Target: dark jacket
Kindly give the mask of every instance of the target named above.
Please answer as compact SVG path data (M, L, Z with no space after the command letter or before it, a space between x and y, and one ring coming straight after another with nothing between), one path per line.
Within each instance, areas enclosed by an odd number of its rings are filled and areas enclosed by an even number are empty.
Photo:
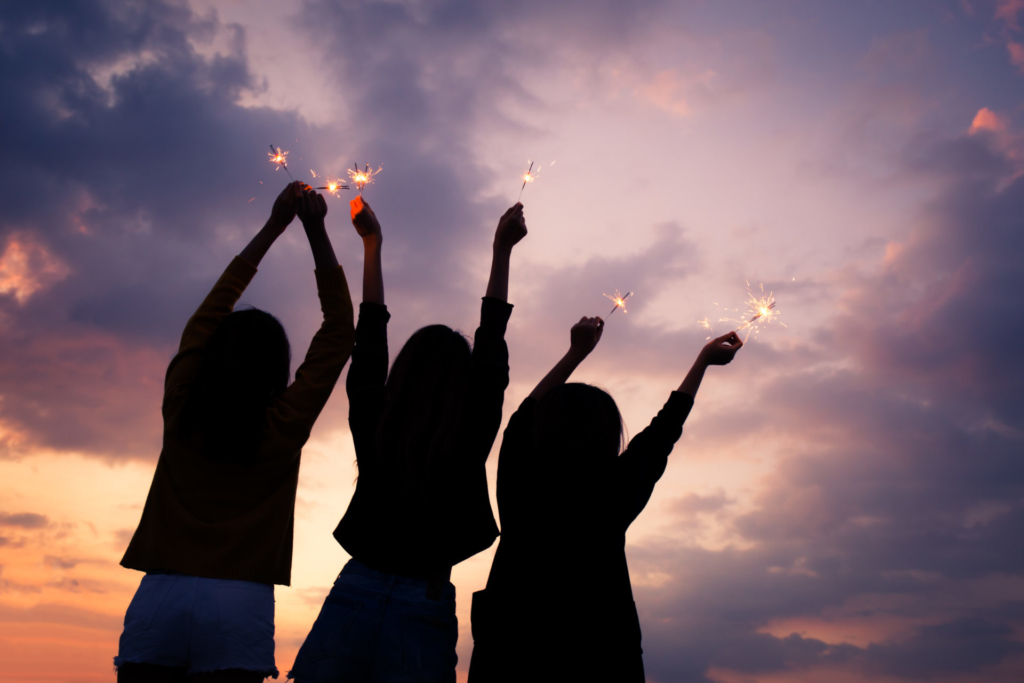
M520 680L590 680L643 681L640 628L633 600L624 546L626 529L644 508L662 474L694 401L689 395L675 392L648 427L634 437L623 454L606 462L588 464L574 453L563 458L546 452L533 438L536 400L527 398L509 421L500 452L497 491L502 534L485 590L473 595L472 626L475 645L470 671L471 683ZM574 463L574 469L563 467L564 462Z
M378 424L386 404L385 385L388 369L387 323L390 317L385 305L361 303L347 387L350 404L349 418L359 469L358 481L351 503L333 535L351 556L379 572L408 576L433 576L490 546L498 534L489 500L485 464L501 422L504 391L508 383L508 352L504 337L512 306L497 299L484 297L481 310L481 321L475 336L471 360L471 375L459 432L452 450L444 459L448 467L435 469L428 481L406 481L391 468L384 467L377 445Z

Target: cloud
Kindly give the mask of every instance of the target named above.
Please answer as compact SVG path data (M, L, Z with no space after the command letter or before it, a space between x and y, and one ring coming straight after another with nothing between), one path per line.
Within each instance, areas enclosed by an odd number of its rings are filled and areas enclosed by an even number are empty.
M0 295L11 294L19 304L24 304L35 292L67 277L69 271L67 267L56 259L30 235L9 234L7 239L7 243L0 257Z
M48 518L44 515L33 513L16 513L12 514L0 512L0 526L19 527L25 529L34 529L45 528L49 523Z
M1007 48L1011 63L1024 73L1024 44L1012 41L1007 41Z
M971 123L968 133L972 135L976 134L982 131L995 132L1002 132L1006 130L1006 123L994 112L986 107L982 107L977 113Z

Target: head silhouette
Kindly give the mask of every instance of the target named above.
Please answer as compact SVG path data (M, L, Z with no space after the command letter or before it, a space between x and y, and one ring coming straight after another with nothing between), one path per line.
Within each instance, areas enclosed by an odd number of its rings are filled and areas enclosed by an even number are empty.
M190 390L184 414L183 428L190 437L200 437L203 454L209 459L224 462L245 463L254 461L263 433L267 407L287 386L290 373L290 346L283 325L272 315L257 308L234 311L223 319L209 341L199 373Z
M463 335L444 325L430 325L415 332L405 344L392 365L386 384L386 404L378 426L378 447L385 462L402 477L412 480L434 471L445 464L444 459L450 451L457 433L470 374L471 349Z
M538 449L547 454L546 460L556 470L563 470L572 476L613 460L621 452L623 439L623 425L620 413L614 400L608 393L598 387L581 383L567 383L553 388L543 396L536 407L534 426L534 439Z

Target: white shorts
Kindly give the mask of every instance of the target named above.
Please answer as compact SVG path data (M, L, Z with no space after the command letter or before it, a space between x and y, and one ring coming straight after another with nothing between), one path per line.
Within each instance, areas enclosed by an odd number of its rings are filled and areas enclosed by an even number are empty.
M256 671L277 678L278 674L274 657L274 589L272 585L243 581L204 578L174 573L150 573L144 577L125 615L124 630L120 638L118 655L114 659L115 667L128 663L142 663L186 669L188 674L230 669Z

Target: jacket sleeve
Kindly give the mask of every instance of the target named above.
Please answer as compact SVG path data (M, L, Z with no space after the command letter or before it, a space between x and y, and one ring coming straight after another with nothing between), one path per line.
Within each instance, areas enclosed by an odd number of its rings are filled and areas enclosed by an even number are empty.
M164 407L165 417L169 407L168 403L194 380L202 361L202 351L222 320L230 313L257 271L256 267L250 264L240 256L236 256L229 265L184 328L178 352L169 365L165 378Z
M462 451L470 458L481 462L486 461L501 423L504 392L509 382L508 348L504 337L513 306L496 298L484 297L482 301L480 325L476 331L472 356L471 382L464 410L463 429L465 441Z
M362 467L367 464L365 457L376 449L374 445L377 423L385 402L385 390L389 361L387 330L390 315L385 305L365 302L360 305L359 321L356 330L356 339L346 385L349 402L349 422L358 461Z
M345 364L351 355L356 340L353 322L353 308L347 283L343 269L339 266L335 269L315 272L323 319L321 326L313 338L303 362L296 371L294 381L268 409L268 429L287 440L296 453L305 443L316 420L330 396Z
M646 505L653 492L654 486L664 472L668 457L682 433L682 427L693 405L693 398L686 393L672 392L671 396L648 427L635 436L617 460L612 470L612 478L609 485L617 489L616 496L618 502L619 520L624 530L636 518Z

